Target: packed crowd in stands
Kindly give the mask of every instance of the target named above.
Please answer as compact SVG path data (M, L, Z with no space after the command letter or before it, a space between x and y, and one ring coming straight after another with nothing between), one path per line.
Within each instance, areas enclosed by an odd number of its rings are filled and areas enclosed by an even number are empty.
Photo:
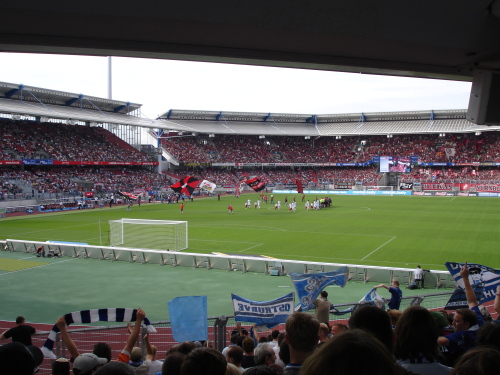
M210 341L187 341L173 345L164 353L160 353L155 345L155 333L148 331L140 341L141 329L147 329L146 313L141 309L136 310L134 323L129 325L129 336L117 358L113 358L111 346L105 342L96 342L92 353L79 350L69 331L65 317L57 318L56 325L68 353L66 357L54 358L52 364L52 375L69 375L71 370L77 375L192 375L196 374L213 375L331 375L371 374L376 375L495 375L500 367L500 320L494 320L489 312L479 304L469 278L472 272L466 263L461 269L467 306L451 313L445 310L432 311L420 305L411 305L402 311L399 310L401 298L398 281L394 280L391 287L381 284L375 287L388 288L392 295L388 310L373 304L366 304L355 308L346 324L329 320L333 305L328 299L328 294L324 289L314 302L315 312L294 312L286 318L285 331L274 330L261 334L255 324L248 330L238 323L230 335L230 344L221 350L215 349ZM1 334L0 340L13 339L0 347L0 369L2 374L32 375L43 360L42 350L32 344L31 337L36 331L20 315L16 320L17 325ZM500 286L498 286L493 308L500 314Z
M479 135L465 134L446 134L444 138L434 134L416 134L394 135L390 138L383 136L369 136L343 137L339 139L332 137L322 137L314 139L306 139L302 137L281 136L283 137L269 136L260 139L258 136L218 135L212 138L204 136L198 136L167 138L162 139L164 149L181 163L198 162L208 162L229 163L240 162L273 163L279 162L288 163L326 163L330 162L345 163L361 163L368 162L376 156L418 156L421 162L500 162L500 134L496 132L486 132Z
M500 132L484 132L478 135L466 134L447 134L443 137L433 134L418 134L394 135L391 139L385 136L327 137L308 139L297 137L222 135L173 136L161 139L164 149L182 163L245 163L325 163L329 162L348 163L363 163L383 155L419 156L421 162L459 162L476 163L488 161L500 162ZM191 175L214 182L219 186L231 187L244 177L257 176L267 184L290 186L299 181L305 186L318 186L340 182L359 182L366 186L377 185L382 175L378 173L375 166L359 167L302 167L298 168L272 167L244 170L225 167L202 167L167 171L166 175L156 174L145 169L137 168L40 167L30 166L16 167L12 166L0 169L0 199L34 196L40 193L74 193L82 190L85 181L92 183L97 191L148 189L161 189L167 187L171 181L167 175ZM6 161L17 160L24 158L51 159L63 161L111 161L142 162L152 161L151 157L140 152L107 130L97 127L79 126L0 119L1 159ZM462 167L417 167L411 172L401 176L401 182L485 182L494 183L500 181L500 169L493 167L466 166ZM29 189L22 184L30 185Z
M0 119L0 139L2 139L2 160L41 159L51 159L61 161L116 161L139 162L150 162L154 160L127 144L112 133L100 127L76 126L53 123L39 123L32 121L16 121L5 119Z

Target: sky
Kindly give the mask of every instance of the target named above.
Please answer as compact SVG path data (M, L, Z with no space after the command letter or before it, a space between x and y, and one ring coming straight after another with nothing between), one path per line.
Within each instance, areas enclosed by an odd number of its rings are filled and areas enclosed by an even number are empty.
M112 99L141 104L143 116L153 119L171 109L256 112L262 113L331 114L403 111L467 109L468 105L471 83L451 81L297 69L151 59L112 57ZM10 53L0 53L0 81L99 97L108 98L108 59L103 57Z

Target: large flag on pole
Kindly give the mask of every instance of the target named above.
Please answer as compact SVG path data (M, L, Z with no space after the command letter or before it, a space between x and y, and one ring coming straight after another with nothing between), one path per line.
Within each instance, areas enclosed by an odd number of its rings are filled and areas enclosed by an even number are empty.
M304 190L303 188L302 181L299 179L296 180L297 190L298 194L303 194Z
M288 294L271 301L266 301L262 302L249 300L234 294L232 294L232 299L234 310L235 320L242 322L250 322L259 325L265 325L270 329L277 325L285 322L289 315L294 312L294 292Z
M198 186L199 180L195 178L190 176L185 176L187 177L184 177L180 180L172 185L171 186L172 190L173 190L178 193L184 194L188 196L191 196L195 188Z
M264 189L265 189L265 182L261 181L258 177L253 177L245 181L247 185L251 187L255 192L258 192Z
M335 284L344 287L348 279L348 267L341 267L335 271L310 274L296 273L291 273L289 274L297 292L300 306L303 311L306 311L314 307L313 303L322 290L328 285Z
M497 287L500 283L500 270L494 269L483 265L468 263L469 275L469 280L479 303L484 303L495 299L496 291ZM456 288L445 307L445 309L451 309L451 310L468 307L463 280L459 273L464 263L448 262L445 264L448 270L455 280L457 284Z
M216 188L216 184L207 180L203 180L200 184L200 189L203 189L208 191L211 193L213 193Z

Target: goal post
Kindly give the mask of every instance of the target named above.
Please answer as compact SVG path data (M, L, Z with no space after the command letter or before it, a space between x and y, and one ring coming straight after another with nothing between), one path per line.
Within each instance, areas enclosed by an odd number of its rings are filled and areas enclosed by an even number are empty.
M115 247L126 247L165 250L180 251L188 248L188 221L182 221L159 220L131 219L123 218L118 220L109 220L109 228L110 226L109 238L110 246Z

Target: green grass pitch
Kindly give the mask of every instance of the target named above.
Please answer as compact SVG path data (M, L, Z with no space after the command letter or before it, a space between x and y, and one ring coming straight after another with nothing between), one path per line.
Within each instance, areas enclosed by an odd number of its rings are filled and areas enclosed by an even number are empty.
M180 213L178 204L171 205L158 203L134 205L129 213L124 206L109 208L52 213L3 219L0 223L0 239L12 239L38 241L52 240L82 242L94 245L107 245L108 220L126 218L188 221L189 241L189 252L202 253L220 252L247 255L263 255L284 259L393 267L414 268L418 264L427 269L445 270L444 263L450 261L477 263L500 269L500 260L497 254L500 248L500 200L493 198L462 197L372 196L333 196L332 207L315 211L305 211L300 195L296 195L297 202L297 212L289 212L283 203L280 211L276 211L273 205L262 203L260 209L244 208L245 201L249 198L254 202L258 198L258 194L250 193L237 198L230 196L222 197L220 201L215 198L195 198L194 202L185 202L184 214ZM229 216L227 206L231 203L234 208L234 214ZM284 196L276 195L275 200L284 201ZM306 199L314 200L315 196L309 195ZM295 195L287 195L290 202Z

